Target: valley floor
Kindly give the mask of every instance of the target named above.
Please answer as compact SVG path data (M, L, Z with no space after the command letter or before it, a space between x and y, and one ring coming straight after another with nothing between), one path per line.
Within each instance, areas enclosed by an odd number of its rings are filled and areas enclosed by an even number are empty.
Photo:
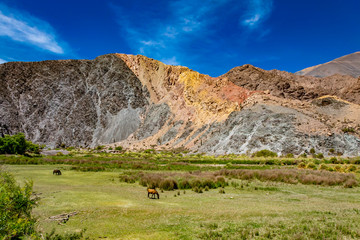
M67 233L85 230L85 236L91 239L274 239L360 239L360 187L346 188L342 186L326 186L295 184L289 184L281 182L262 182L254 180L227 179L235 183L224 188L225 193L219 193L219 189L211 189L202 193L196 193L190 189L159 192L161 199L148 199L146 188L137 183L127 183L119 181L119 176L125 172L121 169L111 169L99 172L84 172L73 170L70 165L60 165L4 165L5 169L13 174L20 183L30 179L34 182L34 191L39 198L38 205L34 210L34 214L39 220L38 229L44 232L50 232L54 227L57 233ZM51 221L49 217L64 213L70 213L75 211L76 215L70 217L66 223ZM53 175L52 171L57 168L62 170L62 176Z

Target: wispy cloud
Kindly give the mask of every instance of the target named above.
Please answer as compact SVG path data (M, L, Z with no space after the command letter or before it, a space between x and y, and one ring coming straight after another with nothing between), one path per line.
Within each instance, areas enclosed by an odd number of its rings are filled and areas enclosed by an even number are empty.
M7 62L6 60L0 58L0 64Z
M273 1L271 0L248 0L248 6L246 11L243 15L241 19L241 24L251 29L255 29L256 28L269 17L272 11L273 7Z
M204 37L212 31L208 27L216 21L217 17L214 13L217 8L229 2L231 0L220 0L212 1L211 4L205 4L201 1L185 0L170 1L166 7L168 11L169 15L166 21L155 19L148 19L145 29L144 25L137 26L130 18L132 17L126 14L126 10L116 5L110 5L118 16L118 23L121 27L125 35L130 46L135 52L159 59L168 64L175 65L181 64L181 56L184 52L183 45L199 37ZM212 16L210 19L208 16Z
M51 26L47 23L34 17L29 15L26 13L11 9L0 3L0 37L7 37L14 41L34 46L56 54L64 54L64 49L60 45L56 39L56 36Z
M214 66L225 63L229 58L238 59L243 58L241 48L246 45L252 34L252 42L260 40L271 31L267 29L263 31L251 31L249 30L257 27L267 19L272 10L272 0L211 0L205 1L183 0L178 0L159 2L156 1L150 5L142 5L140 0L132 0L137 11L131 11L129 5L109 5L117 16L116 21L120 27L120 32L122 37L127 43L133 53L140 54L157 59L171 65L200 66L199 62L207 62L204 66L210 64ZM202 68L195 69L201 72ZM231 52L232 57L228 57ZM146 6L143 8L138 6Z
M173 58L164 59L160 59L160 61L166 64L171 65L179 65L179 62L177 61L175 56L171 57Z

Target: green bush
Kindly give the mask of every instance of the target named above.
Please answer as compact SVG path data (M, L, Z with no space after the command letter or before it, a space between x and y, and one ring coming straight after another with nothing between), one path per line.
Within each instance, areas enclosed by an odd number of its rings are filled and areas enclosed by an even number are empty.
M312 148L311 147L310 152L313 156L314 155L316 151L314 150L316 149Z
M307 169L311 169L315 170L317 168L315 164L313 162L309 162L306 166Z
M287 154L283 157L288 158L294 158L294 154L290 153Z
M31 199L32 189L32 182L25 182L25 186L22 188L16 184L15 179L9 174L5 172L0 170L0 239L19 239L25 236L31 236L33 239L36 235L35 228L35 223L36 221L31 215L32 208L35 206L35 200Z
M328 170L328 166L324 164L322 164L319 166L319 170Z
M264 149L266 150L261 150L254 153L253 156L254 157L277 157L277 153Z
M341 130L345 133L354 133L355 131L355 129L351 127L346 127Z
M73 240L84 239L83 234L86 231L82 231L79 233L67 233L64 235L57 234L55 233L55 229L53 229L50 233L46 233L45 238L43 239L48 240ZM89 238L84 238L87 239Z
M114 148L116 149L114 150L118 151L122 151L124 149L120 146L118 146Z
M336 164L338 163L338 159L335 157L331 157L330 160L331 163Z
M197 193L202 193L202 189L198 187L194 187L192 190Z
M105 146L100 145L96 147L96 150L100 151L101 150L105 148Z
M350 164L347 168L347 172L355 172L357 170L356 166L355 166L351 164L351 166Z
M36 144L34 144L30 141L26 141L25 136L23 133L19 133L11 136L9 135L5 135L4 137L0 138L0 154L19 154L24 155L26 151L27 152L31 152L37 154L41 153L40 152L40 146Z

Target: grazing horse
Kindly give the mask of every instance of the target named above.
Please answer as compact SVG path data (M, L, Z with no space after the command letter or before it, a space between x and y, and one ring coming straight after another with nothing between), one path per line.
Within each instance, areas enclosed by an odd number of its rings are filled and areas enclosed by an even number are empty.
M54 170L53 171L53 176L54 174L57 175L61 175L62 174L60 170L56 169Z
M148 198L150 198L150 193L151 195L152 193L152 197L151 198L155 198L155 195L157 195L158 200L159 198L159 193L155 190L157 189L147 189L148 193Z

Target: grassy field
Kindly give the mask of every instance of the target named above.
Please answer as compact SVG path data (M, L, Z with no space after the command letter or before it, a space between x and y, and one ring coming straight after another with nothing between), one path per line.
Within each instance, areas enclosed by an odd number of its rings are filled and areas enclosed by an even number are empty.
M332 186L291 184L275 181L260 181L256 179L244 180L235 178L226 180L233 183L224 188L225 194L219 193L219 188L196 193L190 189L160 192L160 199L148 199L146 189L137 182L133 183L121 182L119 176L129 171L129 165L132 171L159 172L186 172L198 169L205 171L215 171L225 166L214 165L217 161L212 159L202 162L197 155L190 164L178 164L172 165L167 161L148 158L145 154L145 161L156 167L152 169L137 169L123 160L119 168L109 167L98 172L90 171L79 171L69 159L64 157L57 157L63 160L60 165L53 161L45 165L5 165L6 169L13 174L20 183L27 178L34 181L34 190L40 198L33 214L39 218L38 228L46 233L55 228L58 233L78 232L86 228L85 236L95 239L287 239L360 239L360 187L345 188L341 186ZM234 168L235 164L243 164L242 167L287 168L287 164L266 164L267 159L248 166L248 162L235 162L241 160L232 161L230 168ZM48 220L50 216L78 211L76 216L70 217L69 221L60 225L56 222ZM52 170L56 168L62 169L63 175L59 176L52 175ZM141 161L141 158L134 157L130 161ZM105 159L115 166L114 159ZM342 169L348 169L345 165L341 165ZM226 158L223 163L230 162Z

